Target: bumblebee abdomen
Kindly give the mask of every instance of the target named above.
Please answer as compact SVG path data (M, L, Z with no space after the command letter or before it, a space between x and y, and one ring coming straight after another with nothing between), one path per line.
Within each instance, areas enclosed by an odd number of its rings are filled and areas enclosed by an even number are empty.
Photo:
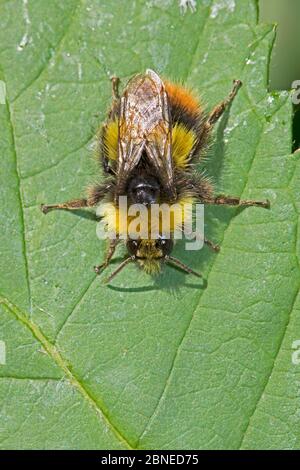
M199 100L194 95L192 91L180 85L166 81L164 82L169 102L170 112L172 123L172 149L174 166L179 169L186 169L188 165L206 149L208 138L208 132L205 128L204 124L206 117L204 110Z
M169 99L170 111L172 119L173 124L177 123L181 123L188 129L192 129L197 130L199 125L199 121L203 113L201 105L198 99L194 96L192 92L180 85L172 83L167 81L165 84L167 94Z

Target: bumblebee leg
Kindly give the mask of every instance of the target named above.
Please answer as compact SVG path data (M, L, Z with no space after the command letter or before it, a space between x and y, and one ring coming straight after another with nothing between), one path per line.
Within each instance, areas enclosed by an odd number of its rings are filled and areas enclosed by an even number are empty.
M203 200L204 204L222 205L239 206L257 206L269 209L270 207L270 201L268 200L263 201L251 200L241 200L240 198L236 197L226 196L220 195L210 199L205 199Z
M108 283L129 263L135 260L135 258L134 256L130 256L126 258L117 268L105 281L105 283Z
M117 245L119 241L118 239L115 239L110 241L110 244L108 248L104 262L100 265L98 266L94 266L94 271L95 269L96 274L100 274L101 271L105 269L108 265L115 251Z
M90 207L95 206L100 202L111 189L112 187L112 183L110 182L105 182L103 183L91 185L88 189L88 204Z
M91 205L87 199L74 199L76 200L69 201L64 203L47 205L43 204L40 206L43 213L46 214L51 210L57 209L66 210L75 210L80 208L87 207L91 206Z
M88 199L77 199L65 202L66 203L52 204L47 205L43 204L41 205L41 209L44 214L48 213L51 210L57 209L64 210L75 210L81 208L93 207L97 205L103 198L111 188L111 183L105 183L101 184L96 184L92 186L88 189Z
M118 101L120 97L119 92L119 85L120 81L119 77L113 76L112 78L111 76L112 88L112 93L114 100Z
M219 252L220 250L220 249L219 245L215 244L211 241L205 238L204 237L204 242L208 247L209 245L209 248L216 252Z
M165 261L166 262L172 265L176 266L182 270L189 274L194 274L195 276L202 277L202 274L195 271L191 268L176 258L172 256L167 255L164 259Z
M213 126L222 115L228 106L231 104L238 92L243 83L239 80L234 80L233 85L233 87L230 93L227 98L216 106L210 113L206 122L206 126L209 127Z

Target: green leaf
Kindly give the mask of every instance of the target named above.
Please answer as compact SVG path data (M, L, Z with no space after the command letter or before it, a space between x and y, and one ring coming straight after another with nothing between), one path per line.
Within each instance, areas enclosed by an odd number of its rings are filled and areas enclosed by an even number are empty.
M62 2L0 1L0 52L1 78L9 91L5 105L0 104L1 137L0 150L2 161L0 177L1 215L0 345L3 353L0 363L0 448L12 448L202 448L298 448L300 444L299 419L299 391L300 367L292 362L293 344L300 338L299 259L299 154L291 155L291 107L289 93L267 93L268 63L275 33L271 26L259 24L256 1L240 2L233 0L198 0L194 13L188 5L185 12L172 0L125 1L69 0ZM206 209L206 235L222 246L218 256L204 249L191 255L180 243L176 248L178 257L203 273L208 286L169 267L155 280L131 265L107 287L91 268L103 259L105 244L97 239L92 212L86 211L87 217L65 212L51 212L45 217L38 208L41 203L60 202L83 195L85 186L98 175L90 154L95 131L105 116L111 101L110 75L120 75L123 85L132 74L150 68L172 79L182 80L195 89L210 109L228 94L233 79L241 78L245 85L219 125L205 166L214 179L217 191L246 198L271 199L271 210L216 207Z

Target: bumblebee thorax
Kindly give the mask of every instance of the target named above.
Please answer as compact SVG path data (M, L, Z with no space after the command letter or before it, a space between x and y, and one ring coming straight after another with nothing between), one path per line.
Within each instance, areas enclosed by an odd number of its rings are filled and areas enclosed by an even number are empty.
M134 175L130 180L128 184L127 191L129 198L131 203L135 204L139 204L150 205L159 202L160 190L160 185L158 180L153 176L149 175Z

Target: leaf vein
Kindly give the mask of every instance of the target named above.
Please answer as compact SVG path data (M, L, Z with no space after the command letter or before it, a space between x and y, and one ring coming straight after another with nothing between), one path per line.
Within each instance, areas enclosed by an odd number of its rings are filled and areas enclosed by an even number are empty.
M70 382L88 403L102 421L104 421L107 426L122 445L128 449L132 449L132 445L110 420L107 414L101 405L84 386L79 379L74 373L54 344L51 343L45 336L38 326L33 323L19 308L7 299L3 297L0 297L0 303L19 321L28 329L45 350L52 359L63 372Z

